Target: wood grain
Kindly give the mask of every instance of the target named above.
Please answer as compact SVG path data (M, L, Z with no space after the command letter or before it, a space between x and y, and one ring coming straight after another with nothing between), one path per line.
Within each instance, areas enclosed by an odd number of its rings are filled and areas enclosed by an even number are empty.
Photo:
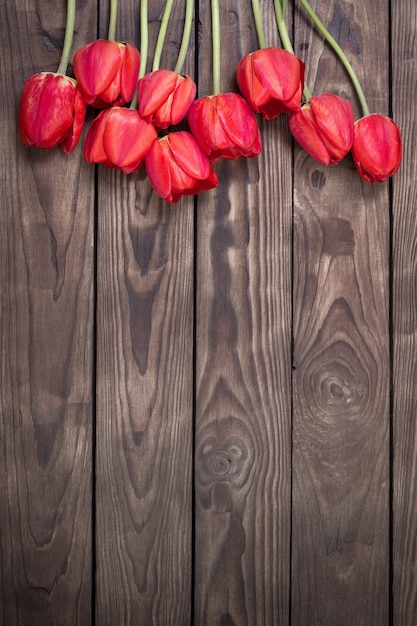
M293 383L294 397L292 565L292 626L310 624L383 625L389 622L389 308L389 208L388 185L373 186L363 182L357 174L349 157L336 167L325 168L297 149L295 164L294 193L294 370ZM386 114L388 107L388 57L381 52L388 49L388 3L318 3L315 9L348 55L363 81L371 109ZM296 51L304 56L307 66L307 82L314 95L330 91L352 99L357 118L360 114L346 75L330 51L298 13L296 31ZM380 39L375 47L375 31Z
M414 153L414 146L416 134L416 118L413 103L416 83L415 42L416 7L400 1L392 6L393 82L392 102L393 116L401 130L403 138L403 160L401 168L393 180L392 245L393 359L393 592L393 615L395 626L404 626L415 622L417 614L417 587L415 573L415 566L417 555L416 479L417 447L416 414L417 409L416 332L417 308L416 289L417 271L415 250L417 233L415 180L416 176L416 163Z
M24 147L18 137L16 123L18 105L24 82L34 72L57 69L61 52L65 26L65 2L54 4L54 10L45 2L8 2L1 4L2 43L1 82L2 86L1 153L2 192L0 237L1 283L1 343L2 365L0 400L1 411L0 432L2 451L0 465L1 502L0 623L7 625L90 624L91 608L91 500L93 277L93 196L88 192L92 185L91 171L84 165L79 147L72 155L65 155L59 148L49 153ZM78 12L75 45L89 33L94 19L94 7L85 7Z
M97 417L97 518L96 552L97 560L96 622L99 626L121 624L171 625L189 624L191 619L192 530L193 305L193 200L185 199L173 207L161 201L151 189L143 171L131 176L99 168L98 242ZM138 8L134 2L119 4L120 17L119 37L137 45L135 19ZM175 9L166 41L170 42L171 56L164 54L162 63L172 69L174 65L173 52L179 49L183 16ZM149 8L150 32L149 69L164 3L151 2Z
M6 0L0 4L2 38L0 150L0 626L228 626L411 626L417 619L416 542L416 281L415 104L415 6L404 0L318 1L312 4L350 58L362 82L372 111L393 115L404 136L404 164L389 184L369 185L360 179L349 157L336 167L323 168L296 147L294 153L285 116L268 123L259 118L264 152L256 159L216 163L220 188L172 206L159 201L142 172L129 176L84 163L81 144L71 155L25 148L17 134L17 112L24 81L33 73L58 67L64 35L66 2L47 0ZM294 19L295 51L307 64L307 83L315 95L330 90L350 99L359 118L359 103L341 66L301 12L289 3L288 24ZM240 57L258 47L249 2L221 1L222 89L237 90L233 72ZM211 92L210 2L199 0L198 51L190 50L185 70L192 75L197 59L200 97ZM98 35L106 37L109 2L77 2L74 49ZM118 39L139 44L139 5L133 0L119 4ZM175 2L161 65L173 68L181 39L183 3ZM163 0L149 1L149 71L164 4ZM268 45L279 43L271 1L261 0Z
M195 625L287 625L289 612L290 463L291 285L291 155L286 127L278 120L268 124L259 120L262 128L263 152L260 158L216 163L220 184L218 189L198 196L197 210L196 409L195 478L196 482L195 605ZM222 90L236 90L234 71L239 58L257 48L249 4L230 2L221 4ZM207 3L200 3L201 33L199 59L200 96L211 94L210 41L210 20ZM272 6L265 5L268 18L265 23L273 26ZM271 43L276 41L276 29L267 29Z

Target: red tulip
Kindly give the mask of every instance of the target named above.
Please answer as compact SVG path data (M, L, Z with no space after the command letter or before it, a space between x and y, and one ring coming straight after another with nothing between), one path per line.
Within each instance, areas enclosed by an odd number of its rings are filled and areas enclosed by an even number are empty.
M300 110L301 100L304 85L305 64L293 54L284 49L273 47L258 50L242 58L237 66L236 77L238 85L244 97L255 112L260 112L268 120L277 117L280 113Z
M176 203L182 195L192 195L218 186L218 179L210 164L208 157L202 152L193 136L185 131L171 132L154 142L145 159L146 170L152 185L156 192L169 203Z
M146 75L138 81L138 110L140 114L146 121L151 122L156 126L164 129L171 125L178 124L185 116L196 95L196 83L189 77L180 75L176 72L163 69L158 69Z
M141 165L145 156L156 139L157 133L153 125L144 121L136 110L120 107L111 107L100 112L93 121L87 133L84 148L85 159L90 163L101 163L110 169L119 169L127 174L137 171Z
M333 94L327 93L313 98L298 111L289 115L289 127L293 135L304 150L319 162L325 165L337 163L346 156L352 146L353 136L354 114L352 105L342 97Z
M74 73L78 81L86 103L96 108L103 108L110 105L121 106L131 101L136 89L140 60L140 54L136 47L129 44L121 43L109 40L99 39L81 47L75 54L73 59Z
M352 148L352 156L359 174L368 182L382 182L396 173L400 166L402 157L402 141L400 131L393 120L380 114L370 114L356 121L354 127L354 136Z
M220 158L229 159L236 159L240 157L255 157L261 152L261 139L255 115L245 100L238 93L221 93L216 95L201 98L193 102L188 113L188 120L190 128L200 147L208 156L212 163Z
M80 137L84 123L86 111L86 106L78 86L75 80L64 75L50 72L41 72L30 77L25 83L20 103L18 124L21 139L28 146L34 146L45 149L51 149L60 145L64 152L71 152L75 147Z

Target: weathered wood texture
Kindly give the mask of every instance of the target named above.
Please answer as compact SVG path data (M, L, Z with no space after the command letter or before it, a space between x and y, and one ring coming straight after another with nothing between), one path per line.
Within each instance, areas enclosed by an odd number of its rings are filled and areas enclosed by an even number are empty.
M189 199L174 208L158 199L144 175L126 175L101 170L98 177L97 310L97 500L96 547L97 569L96 618L99 625L132 624L186 624L191 619L192 531L193 352L193 200ZM118 38L139 45L138 32L139 16L136 2L120 3ZM168 31L166 51L162 59L164 66L173 69L181 39L183 13L177 11ZM153 1L149 7L149 72L164 3ZM102 34L106 33L107 19L103 15ZM192 55L186 71L192 71Z
M27 149L18 138L16 121L18 105L24 82L33 73L45 70L55 71L59 63L65 22L65 3L8 1L1 4L0 17L2 32L1 79L2 90L1 141L2 196L0 237L1 281L1 444L0 473L1 583L0 620L2 624L48 625L87 624L91 623L91 531L92 511L91 488L92 464L93 338L93 211L94 177L78 149L70 159L60 150L49 153ZM77 14L75 42L82 42L94 32L95 6L86 4Z
M290 393L291 349L291 151L287 131L280 119L269 125L261 124L265 149L260 159L218 163L219 188L198 198L197 206L196 341L196 467L195 624L229 624L238 626L288 622L289 596L291 401ZM235 69L240 57L258 47L249 5L238 1L221 4L222 74L224 91L235 89ZM212 94L211 68L207 60L211 56L210 38L202 35L210 31L211 25L208 3L200 3L200 25L201 31L199 55L200 96ZM266 12L268 24L275 24L271 5ZM276 29L268 33L276 43Z
M393 115L404 135L404 164L391 183L370 186L359 178L349 157L336 167L323 168L292 144L285 116L267 123L259 118L264 152L256 159L216 163L220 188L170 206L157 199L143 172L128 176L84 163L81 144L71 155L25 148L18 138L16 119L23 83L33 72L57 69L64 35L65 3L48 0L5 0L0 6L3 52L0 56L1 102L0 308L1 348L0 389L0 625L195 626L389 626L409 626L417 622L416 539L416 270L415 60L416 8L404 0L316 1L313 6L347 53L361 79L372 111ZM289 3L288 19L296 53L307 63L307 83L315 95L331 90L350 99L359 118L359 104L343 68L300 10ZM221 1L222 90L236 90L234 71L240 57L258 47L249 1ZM210 0L198 0L195 48L193 39L184 70L198 78L199 97L211 94ZM109 2L77 2L75 48L107 33ZM119 2L117 38L139 45L139 2ZM184 3L175 2L161 64L173 69L181 38ZM149 61L152 57L165 1L149 0ZM272 2L260 0L268 45L279 44Z
M392 3L392 74L393 78L392 111L403 133L404 143L403 165L393 181L392 230L392 311L393 367L392 377L393 389L393 623L403 626L416 622L417 613L417 583L415 574L417 555L417 514L416 509L417 489L417 370L417 299L416 295L417 275L416 247L417 241L417 213L415 145L417 130L414 100L417 81L417 44L416 40L417 16L416 6L402 1Z
M378 624L382 626L389 621L389 305L389 210L388 183L378 186L362 184L349 157L335 169L320 167L300 150L296 150L294 184L294 393L292 569L292 624ZM388 2L371 2L364 3L344 3L343 11L337 2L315 2L316 11L347 53L364 85L371 110L386 114L389 106ZM303 15L297 15L295 51L303 50L307 68L306 81L314 96L329 91L352 98L356 119L362 115L344 71L331 50L311 28ZM375 31L380 45L375 47Z

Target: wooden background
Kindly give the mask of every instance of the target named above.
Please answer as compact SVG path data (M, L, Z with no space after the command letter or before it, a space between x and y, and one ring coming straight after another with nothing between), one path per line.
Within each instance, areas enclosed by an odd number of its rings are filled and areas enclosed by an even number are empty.
M0 623L5 626L123 626L174 625L245 626L412 626L417 620L416 470L417 208L415 188L417 8L410 0L318 0L312 4L348 55L362 82L372 111L393 115L404 137L404 164L392 181L372 186L358 177L350 157L337 167L324 168L292 144L285 116L268 123L259 118L264 150L258 159L218 163L219 188L171 206L158 199L142 172L128 176L84 163L81 143L71 155L25 148L17 136L16 118L24 81L34 72L57 69L64 39L65 0L4 0L0 5L2 38L0 142L1 178L0 571ZM296 52L307 64L307 83L315 95L331 90L350 99L359 118L359 104L342 67L297 7L290 1L288 21ZM236 90L234 71L239 58L258 47L249 0L221 1L222 90ZM211 94L210 1L200 0L186 71L197 78L200 96ZM108 2L78 0L74 49L107 33ZM117 38L139 45L138 1L119 1ZM176 1L161 63L172 70L181 38L184 3ZM261 1L268 45L279 44L271 0ZM161 19L163 0L149 0L150 56Z

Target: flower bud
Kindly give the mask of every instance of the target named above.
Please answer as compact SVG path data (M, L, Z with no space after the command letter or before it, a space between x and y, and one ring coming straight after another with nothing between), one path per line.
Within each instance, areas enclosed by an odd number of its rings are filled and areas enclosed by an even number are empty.
M169 133L155 141L145 158L146 169L151 183L158 195L170 203L177 203L182 195L192 195L218 186L218 179L210 164L208 157L202 152L193 136L185 131Z
M352 154L355 165L361 177L368 182L383 182L397 172L401 164L402 152L402 141L400 131L393 120L380 114L370 114L356 121L354 127L354 135L352 149Z
M201 98L193 102L188 113L188 120L190 128L199 145L212 162L220 158L229 159L236 159L240 157L256 157L261 151L261 139L255 115L247 103L238 93L221 93L216 95Z
M118 169L127 174L138 171L146 154L150 149L158 134L153 125L148 123L141 118L136 110L120 107L111 107L100 112L93 121L87 133L84 148L84 157L88 163L101 163L110 169Z
M86 103L96 108L104 108L111 105L121 106L131 101L136 90L140 61L140 54L136 47L129 44L121 43L110 40L98 39L81 47L75 54L73 60L74 72Z
M288 124L291 132L302 148L316 160L324 165L335 164L345 157L352 146L353 136L354 115L352 105L342 97L328 93L315 97L311 97L309 103L303 105L299 112L289 114Z
M20 137L27 146L34 146L44 149L51 149L60 145L64 152L71 152L78 142L83 128L86 111L86 106L76 81L64 75L50 72L42 72L32 76L26 81L21 98L18 123Z
M284 49L276 47L271 47L258 50L242 58L237 66L236 77L239 88L242 94L251 107L256 113L260 113L268 120L277 117L280 113L300 110L301 100L304 84L305 65L298 57Z
M195 97L197 88L195 82L188 76L181 76L176 72L164 69L158 69L146 75L138 81L138 110L140 115L147 121L152 123L156 126L164 129L171 125L176 125L185 117Z

